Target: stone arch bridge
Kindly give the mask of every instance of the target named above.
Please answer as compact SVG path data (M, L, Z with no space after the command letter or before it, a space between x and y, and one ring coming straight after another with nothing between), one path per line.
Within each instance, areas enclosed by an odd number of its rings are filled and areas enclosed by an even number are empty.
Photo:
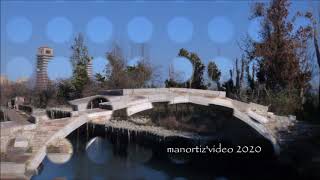
M50 120L44 110L36 111L35 109L32 115L36 120L36 126L30 129L20 129L18 134L12 131L10 136L7 139L1 138L1 146L8 147L0 150L3 152L10 152L12 148L7 145L10 140L25 142L29 148L30 152L17 155L23 158L13 165L20 168L20 173L26 175L31 174L35 171L46 155L46 146L51 142L58 138L63 138L82 125L88 122L99 124L104 124L108 122L112 116L112 112L116 110L125 109L128 116L153 108L152 103L161 102L166 102L170 104L191 103L205 106L214 105L226 107L233 110L233 115L254 129L260 134L271 142L276 153L279 153L279 148L277 135L277 131L286 129L291 125L290 121L287 117L277 116L268 111L268 107L252 103L246 103L230 99L225 96L225 92L219 91L202 90L178 88L149 88L147 89L133 89L107 90L103 91L97 95L74 100L68 102L72 105L71 117ZM12 164L7 164L1 163L1 168L11 169ZM177 133L167 134L164 131L163 136L178 135ZM189 136L183 134L180 136Z

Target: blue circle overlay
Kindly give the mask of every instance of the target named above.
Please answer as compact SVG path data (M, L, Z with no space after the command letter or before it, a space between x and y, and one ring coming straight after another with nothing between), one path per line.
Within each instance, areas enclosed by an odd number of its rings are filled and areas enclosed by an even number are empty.
M110 39L112 35L113 31L113 26L112 24L107 18L103 17L96 17L89 21L89 22L87 25L86 32L90 40L96 43L102 43Z
M88 142L86 146L86 152L87 156L91 161L92 162L96 164L104 164L111 158L112 150L112 146L107 140L100 137L95 137Z
M12 42L16 43L20 43L28 41L31 37L32 33L32 25L31 23L27 18L23 17L15 17L8 22L6 26L6 31L9 38Z
M175 17L168 23L167 28L168 34L170 39L175 42L178 43L184 43L188 41L192 38L193 30L193 25L191 21L186 18L182 17Z
M30 78L33 72L33 67L31 63L27 58L23 57L15 57L9 61L6 66L6 71L9 78L10 79L16 81L14 80L25 79Z
M137 66L138 64L142 59L143 58L138 56L136 57L135 57L129 60L127 64L129 66Z
M227 18L222 16L220 16L212 19L208 24L208 33L209 37L213 42L218 43L226 43L231 40L234 34L234 26L232 22Z
M56 43L62 43L67 41L70 40L71 37L73 32L73 28L72 24L69 20L64 17L56 17L48 22L47 27L47 35L49 39Z
M230 74L229 71L233 69L233 63L229 58L222 56L218 56L213 59L213 61L217 66L218 68L221 72L221 78L219 78L223 81L225 81L229 79L230 78Z
M93 70L93 72L94 74L99 73L103 73L105 71L106 67L106 66L108 63L107 59L103 57L95 57L93 60L92 64Z
M173 72L174 70L175 75L177 75L177 81L181 83L181 82L185 82L191 78L193 74L193 66L189 59L188 59L184 57L178 57L174 58L172 63L173 67Z
M249 24L248 31L249 36L253 41L258 42L262 42L262 40L263 40L261 35L262 29L262 25L263 19L262 17L258 17L253 19L252 19Z
M55 57L49 61L48 66L48 76L50 80L65 79L71 77L72 73L72 66L68 58L64 57L60 56L62 57Z
M127 26L128 36L130 40L136 43L144 43L150 40L152 35L153 27L152 23L146 18L144 17L135 17L129 22Z

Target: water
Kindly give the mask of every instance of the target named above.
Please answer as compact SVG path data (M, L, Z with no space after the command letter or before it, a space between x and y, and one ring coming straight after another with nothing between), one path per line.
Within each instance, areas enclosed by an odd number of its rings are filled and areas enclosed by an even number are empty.
M157 137L144 132L131 132L121 129L106 129L102 126L91 126L84 125L70 134L67 138L71 141L74 153L69 161L63 164L55 164L46 157L42 164L40 173L31 178L35 180L62 178L67 179L81 179L142 180L189 180L198 179L205 180L262 179L311 179L309 175L302 174L293 161L287 161L284 153L279 157L274 155L271 143L265 139L251 128L241 121L229 115L222 117L210 111L207 113L197 107L192 109L191 116L180 115L184 113L175 114L174 126L171 121L163 124L159 123L159 116L154 116L155 111L147 111L136 116L149 114L154 123L169 128L181 128L196 132L203 130L202 134L216 137L209 141L191 140L176 137L166 138ZM195 153L190 154L186 153L176 154L167 152L167 147L184 147L207 146L212 147L213 145L217 146L221 143L225 147L232 147L248 145L257 146L261 147L261 152L250 154L239 154L207 153L203 154ZM215 114L213 118L217 119L217 123L208 123L206 127L210 129L201 127L191 128L189 121L193 124L199 124L199 122L206 122L208 118L208 114ZM173 115L167 111L166 115L160 117L160 121ZM181 119L185 124L177 124ZM224 118L222 125L218 121ZM200 115L196 111L201 111Z
M94 133L92 127L90 127L90 134L86 136L86 127L84 126L79 129L79 137L77 130L68 136L74 148L74 153L70 160L63 164L54 164L46 157L43 162L43 167L39 174L33 177L34 180L41 179L52 179L56 178L75 179L144 179L148 180L185 179L257 179L286 178L295 179L298 175L289 165L281 164L274 157L267 155L264 157L243 157L245 156L231 157L218 156L212 157L201 157L193 158L187 155L181 155L169 154L165 152L164 148L160 148L167 142L160 142L152 138L145 138L143 134L130 138L130 144L126 133L121 134L122 131L118 131L118 136L115 129L113 134L109 133L105 133L103 127L95 127ZM177 139L168 139L168 144L179 144Z

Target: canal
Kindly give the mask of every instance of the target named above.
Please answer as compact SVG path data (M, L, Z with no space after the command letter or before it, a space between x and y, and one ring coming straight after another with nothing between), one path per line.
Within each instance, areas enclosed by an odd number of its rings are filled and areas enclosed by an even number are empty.
M122 116L122 112L115 113L114 120L135 122L147 126L160 126L171 129L194 132L207 138L201 139L188 139L180 137L158 137L147 132L130 132L124 129L113 129L95 125L85 124L66 137L72 143L73 153L70 160L62 164L56 164L47 157L43 161L38 174L31 178L35 180L41 179L85 179L146 180L187 180L199 179L203 180L255 179L299 179L303 178L295 166L289 161L283 161L273 153L273 147L270 142L265 139L251 128L241 121L231 116L227 109L220 109L214 108L206 109L193 105L165 106L159 104L154 109L139 113L130 118ZM222 148L233 149L233 153L222 152ZM142 117L147 117L148 121L136 121ZM236 153L239 147L242 148L240 153ZM205 154L200 151L207 148ZM173 148L169 153L168 148Z

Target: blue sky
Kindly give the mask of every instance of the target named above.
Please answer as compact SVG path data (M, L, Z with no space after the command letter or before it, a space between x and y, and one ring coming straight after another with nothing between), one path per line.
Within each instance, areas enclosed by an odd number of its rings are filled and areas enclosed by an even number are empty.
M48 64L49 77L53 79L70 77L71 65L67 63L71 53L70 46L75 35L80 32L85 35L90 55L95 58L93 67L96 72L101 72L107 61L102 60L115 42L123 49L129 63L141 55L137 51L138 43L146 43L151 63L159 67L164 79L167 77L169 65L173 64L179 49L184 48L197 53L206 65L210 61L215 61L222 70L224 78L228 78L228 69L234 62L235 58L241 57L241 51L237 44L248 34L257 41L257 20L249 21L251 1L204 1L123 1L119 2L113 1L50 1L1 1L1 74L7 75L12 81L20 77L30 77L35 70L36 52L38 47L45 45L54 48L55 59ZM319 1L292 1L291 12L310 10L315 11L315 7L319 6ZM189 63L179 63L178 70L182 71L189 68ZM187 74L191 70L186 70Z

